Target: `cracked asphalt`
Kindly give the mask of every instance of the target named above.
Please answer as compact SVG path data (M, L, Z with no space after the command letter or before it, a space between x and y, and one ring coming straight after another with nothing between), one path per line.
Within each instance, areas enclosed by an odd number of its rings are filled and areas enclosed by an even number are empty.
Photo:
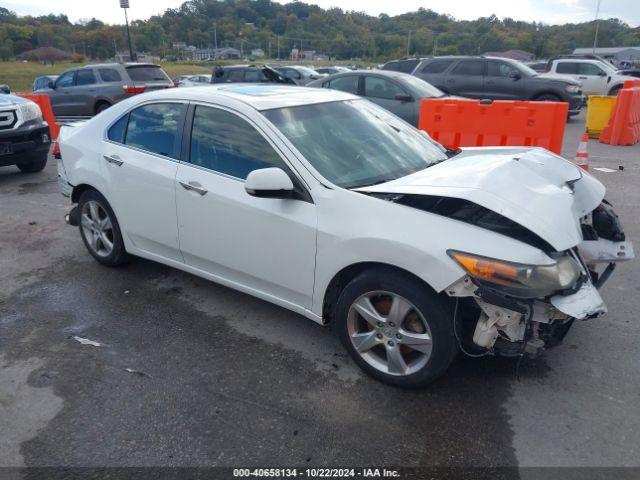
M639 326L640 280L636 262L620 265L603 292L610 311L605 318L575 324L564 343L535 361L524 361L516 379L514 360L458 358L444 378L422 391L405 391L383 385L362 374L351 362L332 331L281 308L170 268L139 259L117 270L100 266L87 254L76 229L63 224L70 204L57 191L55 164L51 161L43 173L24 175L14 167L0 168L0 467L15 466L308 466L640 466L640 437ZM592 166L613 168L616 172L594 172L608 188L608 197L620 215L630 239L640 243L639 147L611 147L589 142ZM568 123L564 155L572 158L582 129L583 116ZM99 343L82 345L75 337Z

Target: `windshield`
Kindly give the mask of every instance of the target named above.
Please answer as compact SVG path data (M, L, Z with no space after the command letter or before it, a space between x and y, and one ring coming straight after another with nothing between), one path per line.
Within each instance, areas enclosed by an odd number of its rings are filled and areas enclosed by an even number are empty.
M365 100L344 101L269 110L263 113L304 156L317 171L332 183L345 188L355 188L385 182L414 173L447 158L443 147L429 139L427 135L396 118L383 109Z
M419 78L415 77L411 75L403 75L401 78L406 84L419 94L419 98L437 98L445 96L445 95L442 91L425 81Z

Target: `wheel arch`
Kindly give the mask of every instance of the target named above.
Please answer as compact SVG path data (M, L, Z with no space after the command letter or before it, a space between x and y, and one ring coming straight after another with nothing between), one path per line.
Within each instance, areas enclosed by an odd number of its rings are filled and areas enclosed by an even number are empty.
M104 196L104 195L99 189L92 185L87 183L81 183L73 188L71 195L71 200L73 203L77 203L83 193L89 190L94 190Z
M564 101L562 95L560 95L556 92L552 90L542 90L534 93L530 98L531 100L535 101L539 98L546 95L551 95L555 97L560 101Z
M322 315L323 324L331 323L336 305L341 292L348 283L366 270L375 269L382 269L395 271L411 277L424 286L436 292L434 288L423 279L406 269L387 263L375 261L365 261L347 265L335 274L328 284L323 296Z

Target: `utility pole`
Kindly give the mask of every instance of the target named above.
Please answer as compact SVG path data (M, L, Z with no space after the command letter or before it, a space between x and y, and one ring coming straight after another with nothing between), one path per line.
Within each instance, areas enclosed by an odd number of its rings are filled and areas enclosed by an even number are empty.
M595 20L595 31L593 49L593 54L597 53L596 52L598 35L599 27L599 22L598 18L599 14L601 0L598 0L597 3L596 13Z
M217 22L214 22L214 46L216 50L218 49L217 34Z
M120 7L124 10L125 16L126 28L130 58L131 63L136 61L133 51L131 40L129 25L127 11L129 7L129 0L120 0Z
M434 39L433 54L434 58L435 57L437 53L438 36L437 33Z
M277 59L280 60L280 36L277 36Z
M407 47L407 57L409 57L410 53L411 34L411 31L408 32Z
M271 59L271 38L269 35L268 44L268 58Z

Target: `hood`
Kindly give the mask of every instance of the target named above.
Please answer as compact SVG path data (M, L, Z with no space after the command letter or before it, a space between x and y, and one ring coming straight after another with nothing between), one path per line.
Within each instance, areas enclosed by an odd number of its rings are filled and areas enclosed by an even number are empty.
M413 174L382 184L355 189L362 192L391 193L414 195L429 195L464 199L493 211L519 224L537 235L559 251L571 248L582 242L580 218L594 210L601 202L605 193L605 188L599 181L572 163L544 149L540 148L487 147L483 148L466 148L454 157Z
M9 94L0 94L0 108L2 107L13 106L17 104L30 102L31 100L26 99L15 95Z
M540 73L534 78L540 78L550 80L557 81L561 83L579 86L581 86L582 82L569 77L562 74L550 73Z

